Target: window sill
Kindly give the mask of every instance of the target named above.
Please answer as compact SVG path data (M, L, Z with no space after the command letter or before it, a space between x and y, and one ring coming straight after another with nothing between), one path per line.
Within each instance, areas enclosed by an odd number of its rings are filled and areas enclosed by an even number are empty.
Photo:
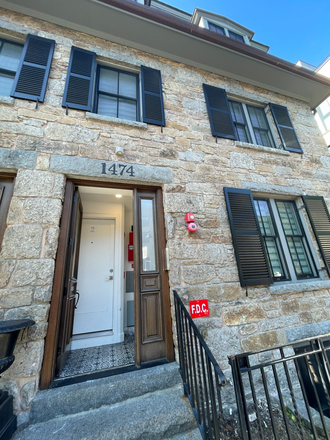
M308 281L280 284L282 285L276 284L270 286L270 294L298 293L296 292L312 291L326 289L330 289L330 280L310 280Z
M273 148L262 146L254 144L247 143L236 141L235 142L235 146L239 147L252 149L265 152L276 154L284 155L289 156L290 154L290 152L289 151Z
M0 96L0 102L1 104L5 104L9 105L14 106L15 99L9 96Z
M114 124L122 125L143 129L147 129L147 124L142 122L126 120L125 119L121 119L108 116L100 115L94 113L88 112L86 114L86 119L90 119L95 120L102 122L106 122Z

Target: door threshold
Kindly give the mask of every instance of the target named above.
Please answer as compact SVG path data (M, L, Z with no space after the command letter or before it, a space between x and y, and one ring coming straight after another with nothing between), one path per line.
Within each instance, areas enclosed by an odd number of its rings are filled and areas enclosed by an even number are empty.
M161 359L159 360L145 363L138 367L134 364L131 364L113 368L95 371L88 373L84 373L66 377L64 378L56 378L49 388L56 388L83 382L102 378L117 375L152 367L169 363L168 359Z

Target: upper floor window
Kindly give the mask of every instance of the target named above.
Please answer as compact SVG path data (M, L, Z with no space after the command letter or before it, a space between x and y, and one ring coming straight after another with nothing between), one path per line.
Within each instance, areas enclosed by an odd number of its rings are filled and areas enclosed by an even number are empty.
M229 101L230 110L236 131L236 134L239 141L244 142L251 143L268 147L275 148L273 137L270 130L270 127L263 108L245 104L234 101Z
M18 68L23 48L23 44L14 43L4 39L0 39L0 95L5 96L10 96L16 72Z
M243 35L239 34L224 27L218 25L209 21L207 21L209 30L216 32L236 40L241 42L245 43L245 41Z
M209 30L211 30L221 34L225 35L225 29L222 27L209 22Z
M134 121L139 120L138 95L138 75L136 74L107 67L98 65L96 75L95 99L94 106L94 112L99 114L122 119L132 120Z
M96 54L97 53L73 46L71 50L62 104L64 107L94 112L104 116L135 121L139 121L139 75L141 80L142 119L144 123L165 126L165 116L163 98L161 74L159 70L141 65L140 75L134 73L96 64Z
M244 42L244 38L243 36L232 31L228 30L229 36L231 38L244 43L245 41Z
M234 101L229 101L225 89L203 84L205 99L211 127L212 135L218 137L241 141L271 148L278 148L277 139L273 134L272 126L263 108ZM287 108L278 104L268 103L268 107L271 113L279 135L279 147L292 152L303 153L299 140Z

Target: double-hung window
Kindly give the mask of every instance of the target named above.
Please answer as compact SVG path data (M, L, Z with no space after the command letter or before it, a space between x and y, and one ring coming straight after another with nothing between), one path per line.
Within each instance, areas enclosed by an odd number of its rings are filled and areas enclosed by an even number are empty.
M214 24L210 22L208 23L209 25L209 30L213 31L217 33L219 33L223 35L227 35L225 33L225 29L222 27L218 25Z
M290 280L294 282L319 277L319 272L316 262L316 255L313 251L313 247L309 239L295 200L283 200L267 197L254 197L250 190L231 188L224 188L225 197L241 285L248 286L266 285L274 282ZM319 245L319 249L326 265L326 269L330 274L330 259L328 248L330 241L330 217L323 197L303 196L304 206L309 217Z
M262 199L254 198L254 204L257 215L259 225L263 239L268 260L272 275L274 281L282 281L291 279L295 280L314 278L317 274L304 229L294 201L285 201L270 199Z
M5 96L10 96L11 91L15 76L17 70L19 65L21 56L23 49L23 44L16 43L0 38L0 95Z
M131 72L97 64L96 53L72 46L62 104L63 107L93 112L103 116L130 121L140 121L140 113L139 94L141 97L142 119L144 123L165 126L165 117L162 88L161 71L142 65L140 69L140 75Z
M264 108L231 100L228 100L226 90L222 88L212 86L204 83L203 87L207 109L213 136L223 138L260 145L270 148L277 148L277 143ZM278 131L279 144L279 148L298 153L303 153L299 140L287 108L278 104L268 103L267 110L270 110L274 122Z
M251 143L268 147L275 148L274 140L270 128L264 109L256 106L248 105L238 102L229 100L229 105L236 132L236 135L239 141L244 142Z
M99 114L117 118L135 121L139 119L138 92L138 75L136 74L107 67L98 65L96 75L96 81L94 107L94 112Z
M230 38L234 39L243 43L245 43L244 38L243 36L230 30L228 30L229 36Z

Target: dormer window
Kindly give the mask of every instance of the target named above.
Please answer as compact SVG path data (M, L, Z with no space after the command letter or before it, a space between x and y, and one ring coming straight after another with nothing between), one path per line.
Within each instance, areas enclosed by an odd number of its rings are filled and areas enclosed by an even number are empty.
M245 43L244 38L243 36L232 31L228 30L229 36L231 38L241 42Z
M239 41L243 43L246 43L244 36L226 28L216 24L209 21L207 21L207 23L209 30L224 35L237 41Z
M209 30L225 35L225 29L222 27L209 22L208 25L209 23Z

